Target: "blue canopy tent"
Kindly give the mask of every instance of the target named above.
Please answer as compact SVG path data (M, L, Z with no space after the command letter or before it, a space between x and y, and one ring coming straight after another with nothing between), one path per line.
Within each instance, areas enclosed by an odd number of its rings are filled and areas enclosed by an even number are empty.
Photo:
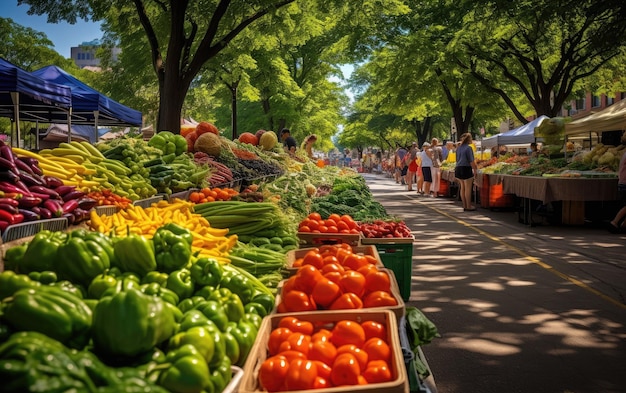
M20 121L27 121L66 122L71 125L71 114L72 100L71 91L68 87L44 80L16 66L0 57L0 116L10 118L16 125L16 140L19 145L20 138ZM11 143L14 143L13 137Z
M529 144L540 139L535 137L534 132L535 127L538 127L549 116L542 115L526 124L512 130L507 131L482 140L481 145L483 149L491 148L497 146L519 144Z
M71 89L72 101L72 124L93 125L97 130L99 125L106 126L135 126L140 127L142 124L142 113L119 103L90 87L62 69L56 66L51 65L32 72L32 74L45 80L51 82L66 86ZM96 140L100 137L94 131L94 136Z

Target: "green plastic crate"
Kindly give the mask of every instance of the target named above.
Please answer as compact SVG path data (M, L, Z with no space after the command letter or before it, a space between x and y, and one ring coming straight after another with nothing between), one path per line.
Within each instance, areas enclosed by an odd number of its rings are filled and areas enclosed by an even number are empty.
M385 239L363 238L361 244L371 244L375 245L383 265L394 272L394 274L398 280L398 284L403 300L408 301L410 297L411 293L412 265L413 247L413 242L414 238L402 239Z

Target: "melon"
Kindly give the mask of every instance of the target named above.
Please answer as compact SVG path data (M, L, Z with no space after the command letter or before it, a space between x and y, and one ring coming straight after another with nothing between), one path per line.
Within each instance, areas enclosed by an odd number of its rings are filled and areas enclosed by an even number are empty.
M249 132L244 132L238 137L239 142L244 143L250 144L256 146L258 145L258 139L255 134L253 134Z
M194 147L195 151L203 152L211 156L218 157L221 151L221 142L220 137L210 132L208 132L198 136L197 140L195 142Z
M275 147L278 142L278 139L276 134L272 131L266 131L261 137L258 144L262 147L263 150L271 150Z

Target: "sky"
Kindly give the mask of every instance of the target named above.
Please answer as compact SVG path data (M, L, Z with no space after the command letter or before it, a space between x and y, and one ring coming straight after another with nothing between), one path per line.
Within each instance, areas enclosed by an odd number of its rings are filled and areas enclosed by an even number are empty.
M6 18L10 18L16 23L25 27L28 27L45 34L54 45L54 49L62 56L66 58L71 58L71 47L79 46L81 43L90 41L101 38L103 34L100 30L100 23L88 22L80 20L75 24L61 23L55 24L47 23L47 16L28 15L26 11L30 8L27 4L17 5L17 0L0 0L0 16Z

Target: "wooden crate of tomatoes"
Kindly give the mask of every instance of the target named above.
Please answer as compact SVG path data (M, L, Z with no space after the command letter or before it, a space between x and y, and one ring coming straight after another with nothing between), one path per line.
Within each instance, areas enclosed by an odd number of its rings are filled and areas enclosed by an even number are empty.
M240 393L299 391L313 389L326 393L344 392L348 390L358 392L404 393L410 391L399 338L397 319L392 311L361 312L353 310L340 313L321 311L312 313L274 314L264 317L254 345L244 366L244 375L239 388Z
M388 309L394 312L400 318L404 313L404 304L395 275L391 270L379 267L379 261L375 258L357 254L348 246L343 245L339 247L328 246L310 249L303 257L302 265L298 268L295 274L283 281L279 285L275 311L279 313L292 312L307 312L321 310L378 309Z
M310 247L319 245L343 243L355 246L360 245L361 235L357 222L350 215L344 215L332 214L325 218L316 212L312 212L304 219L299 224L297 233L301 246L306 246Z
M374 245L360 246L351 246L345 243L337 243L339 244L326 245L322 245L318 247L304 248L288 251L286 255L286 269L290 274L295 274L298 268L303 264L312 262L311 258L317 259L321 266L328 264L335 263L343 263L334 255L324 255L331 251L335 252L334 248L340 248L342 247L350 250L354 253L363 256L379 267L384 267L376 247ZM321 257L323 259L319 262L319 258L315 255L311 255L310 251L316 251ZM307 259L305 263L305 256Z

